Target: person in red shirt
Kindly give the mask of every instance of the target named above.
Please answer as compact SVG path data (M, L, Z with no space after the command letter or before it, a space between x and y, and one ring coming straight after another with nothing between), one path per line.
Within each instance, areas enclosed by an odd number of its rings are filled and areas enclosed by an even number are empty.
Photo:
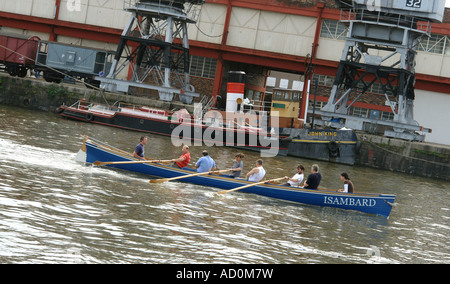
M177 159L172 159L173 164L172 167L181 168L185 167L189 164L191 157L189 151L189 147L186 145L184 145L182 149L182 155Z

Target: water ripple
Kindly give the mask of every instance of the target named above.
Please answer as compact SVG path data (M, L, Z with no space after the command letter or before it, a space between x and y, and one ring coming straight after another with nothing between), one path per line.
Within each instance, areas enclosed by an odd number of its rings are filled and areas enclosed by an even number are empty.
M428 180L399 174L332 164L320 163L324 176L324 186L337 187L341 184L337 177L344 170L351 173L355 183L371 192L379 192L378 182L398 196L398 202L389 220L360 213L310 206L294 205L255 195L239 193L218 196L215 189L176 182L150 184L146 176L117 170L81 165L73 159L81 144L81 135L90 135L125 149L133 147L130 137L139 137L138 133L64 120L42 113L25 112L0 106L0 262L5 263L442 263L450 263L448 247L450 226L449 183ZM170 138L151 136L152 148L147 150L169 157L179 156L179 149L170 146ZM274 175L287 174L299 159L289 157L281 159L267 159L267 169ZM211 148L210 152L221 166L228 164L236 151L231 148ZM246 166L258 157L256 153L246 152ZM193 159L200 156L202 147L192 147ZM307 167L315 161L300 161Z

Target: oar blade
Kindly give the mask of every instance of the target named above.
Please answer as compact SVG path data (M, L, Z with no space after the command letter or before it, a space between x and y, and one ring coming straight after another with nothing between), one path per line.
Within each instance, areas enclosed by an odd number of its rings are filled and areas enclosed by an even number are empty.
M169 179L164 178L166 179L157 179L151 180L148 182L153 183L162 183L167 181Z
M93 164L93 165L98 166L102 166L107 164L107 162L105 162L95 161Z

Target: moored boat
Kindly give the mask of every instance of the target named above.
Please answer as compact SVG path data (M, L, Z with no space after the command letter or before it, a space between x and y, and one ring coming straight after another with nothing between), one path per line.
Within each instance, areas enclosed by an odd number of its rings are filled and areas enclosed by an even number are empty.
M70 106L63 105L59 107L58 114L67 118L108 126L160 135L168 136L174 139L178 139L185 143L189 141L204 143L208 146L216 145L219 146L229 146L243 148L249 150L263 151L269 156L274 156L278 155L285 156L287 155L289 141L286 136L281 136L269 133L262 127L254 127L246 122L246 115L238 113L232 115L229 123L224 123L222 117L218 119L206 116L198 119L193 115L188 113L185 109L173 112L154 108L120 104L114 105L105 105L94 103L90 103L83 100L77 102ZM237 123L236 120L242 120L242 123Z
M355 159L361 148L361 142L357 140L356 133L350 129L292 129L287 128L280 130L280 136L289 135L288 155L292 156L325 161L330 162L334 162L343 164L354 165Z
M293 188L270 183L265 183L244 188L240 191L247 193L252 193L268 197L296 203L339 208L349 210L354 210L370 214L379 215L388 218L395 200L396 194L343 193L330 190L311 190L299 188ZM97 161L106 162L139 162L131 154L90 138L85 137L82 148L77 155L77 160L87 163L93 163ZM125 163L108 165L111 167L146 174L153 177L166 178L171 178L185 176L196 173L194 169L186 168L178 169L158 163L152 163ZM253 183L245 180L229 178L227 176L215 174L207 174L187 177L179 180L185 182L205 186L228 190L252 184Z

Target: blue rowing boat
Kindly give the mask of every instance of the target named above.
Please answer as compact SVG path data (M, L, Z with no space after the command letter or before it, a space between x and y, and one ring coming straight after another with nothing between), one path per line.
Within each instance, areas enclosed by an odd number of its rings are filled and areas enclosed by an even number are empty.
M313 205L339 208L349 210L354 210L370 214L379 215L388 218L395 200L396 194L342 193L330 190L311 190L300 188L295 188L269 183L244 188L240 191L264 196L291 202ZM131 155L131 154L91 138L85 137L82 148L77 155L77 160L86 163L93 163L97 161L106 162L116 162L139 161ZM194 169L186 168L178 169L158 163L136 163L132 164L113 164L107 166L145 174L153 177L166 178L172 178L196 173ZM227 190L251 184L249 181L230 178L222 175L214 174L188 177L179 180L184 182Z

